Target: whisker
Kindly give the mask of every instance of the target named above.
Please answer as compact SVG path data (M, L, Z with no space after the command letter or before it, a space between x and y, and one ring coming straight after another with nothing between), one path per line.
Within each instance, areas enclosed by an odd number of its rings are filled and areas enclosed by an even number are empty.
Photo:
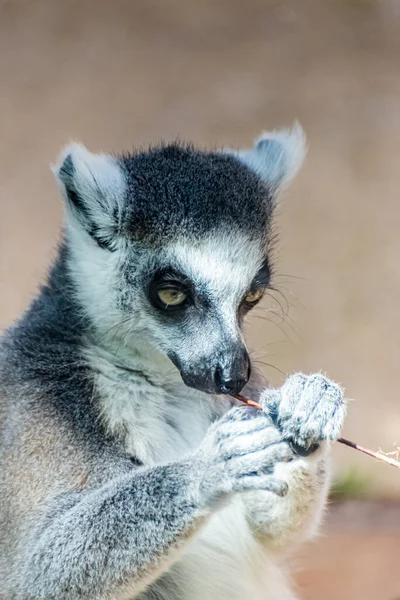
M262 353L258 356L252 356L251 359L254 360L260 360L267 357L272 357L276 356L276 353L265 352L263 353Z
M278 283L278 286L286 291L293 299L296 303L297 304L301 306L304 310L308 310L306 306L293 291L280 283ZM293 304L290 305L294 308L297 307Z
M160 380L161 384L162 383L166 382L169 378L172 379L171 376L173 374L175 374L176 369L177 368L173 367L167 371L162 377Z
M296 323L289 317L287 315L286 319L281 318L279 322L276 322L275 320L259 315L254 315L256 318L264 320L274 325L279 328L279 329L286 337L293 344L293 339L289 335L282 326L284 324L290 331L295 337L298 341L302 341L302 339Z
M114 355L116 358L122 345L123 344L125 344L126 339L133 329L133 325L132 323L131 327L128 327L125 333L122 337L120 342L115 352L114 351Z
M277 273L274 275L274 279L278 278L279 277L287 277L291 279L294 279L302 281L307 281L307 278L302 277L289 274L281 273Z
M283 314L287 314L288 313L290 309L290 305L285 295L278 288L271 286L268 291L272 291L278 294L282 297L286 304L286 312L283 308L281 304L272 294L267 292L267 296L274 299L281 308Z
M274 365L259 360L255 360L254 363L255 364L262 364L262 365L273 369L277 371L281 374L287 377L287 373L286 373Z
M99 341L102 341L106 335L107 336L110 332L110 331L114 329L114 328L118 328L127 323L131 318L131 316L127 317L117 323L113 325L108 329L100 336Z
M287 331L285 331L281 325L281 322L279 323L267 317L266 317L259 315L254 315L254 318L258 319L263 320L278 328L281 333L286 337L287 341L293 344L293 341L289 335Z
M257 349L251 350L250 349L249 353L251 356L253 353L268 347L274 345L284 343L288 343L288 340L275 340L267 343L262 346L258 346Z
M282 313L282 317L281 321L286 322L289 328L299 337L300 337L297 324L294 320L289 313L284 311L283 308L277 299L270 295L269 296L276 302L277 302L281 309Z

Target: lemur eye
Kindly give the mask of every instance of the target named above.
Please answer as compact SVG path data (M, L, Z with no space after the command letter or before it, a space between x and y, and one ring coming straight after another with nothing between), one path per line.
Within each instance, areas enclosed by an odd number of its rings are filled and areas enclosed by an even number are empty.
M174 315L185 314L185 309L194 304L194 296L193 287L191 282L184 273L175 270L171 268L164 268L155 272L148 285L148 297L152 306L165 314Z
M187 294L177 289L171 288L164 289L159 289L157 293L159 298L162 303L166 305L166 307L171 306L177 306L183 303L187 298Z
M245 298L245 302L248 304L253 304L259 301L262 297L264 293L264 288L259 288L249 293Z

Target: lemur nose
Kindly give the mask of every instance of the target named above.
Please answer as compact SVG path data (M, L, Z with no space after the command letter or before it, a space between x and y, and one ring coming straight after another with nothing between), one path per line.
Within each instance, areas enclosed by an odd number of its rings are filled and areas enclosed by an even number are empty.
M246 379L231 379L221 382L218 387L219 393L224 394L228 394L239 393L242 389L246 383Z
M219 365L216 369L214 375L214 381L216 385L216 388L220 394L235 394L240 392L249 380L250 374L250 363L247 356L242 363L241 367L237 371L236 375L234 365L228 368L224 368Z

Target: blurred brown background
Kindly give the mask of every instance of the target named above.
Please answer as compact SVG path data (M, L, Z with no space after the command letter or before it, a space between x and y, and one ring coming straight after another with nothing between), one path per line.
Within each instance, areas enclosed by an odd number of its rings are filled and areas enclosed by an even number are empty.
M70 138L81 140L93 150L121 149L179 136L203 145L248 145L261 130L289 125L298 118L308 134L310 150L304 169L287 195L278 220L281 234L276 283L283 295L269 302L268 320L254 318L250 336L258 358L284 372L322 370L344 384L351 401L344 435L374 449L394 450L400 443L400 403L399 398L400 258L400 0L0 0L0 328L4 327L26 307L53 256L62 216L61 204L48 165ZM298 558L300 588L304 598L400 600L399 548L400 544L400 513L395 502L400 496L400 473L339 445L335 450L339 491L348 502L331 511L323 539ZM263 367L274 383L284 376L272 367Z

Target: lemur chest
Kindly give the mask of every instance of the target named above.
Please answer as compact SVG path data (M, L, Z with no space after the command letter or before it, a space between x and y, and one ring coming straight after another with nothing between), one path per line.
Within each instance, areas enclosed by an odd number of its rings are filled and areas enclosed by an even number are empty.
M106 369L96 371L95 384L99 399L102 419L109 431L123 441L126 451L147 465L162 463L177 459L189 453L199 445L213 419L222 414L229 408L229 401L219 401L178 384L174 388L155 383L140 373L126 372L111 366Z

